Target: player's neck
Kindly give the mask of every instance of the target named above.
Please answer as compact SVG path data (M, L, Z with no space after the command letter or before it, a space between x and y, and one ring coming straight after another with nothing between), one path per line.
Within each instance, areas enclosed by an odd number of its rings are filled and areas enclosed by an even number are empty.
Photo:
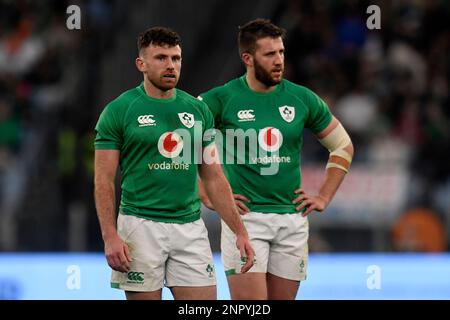
M258 80L256 78L253 72L247 72L246 75L246 80L248 85L251 90L260 93L267 93L271 92L276 89L277 85L271 86L267 86Z
M144 80L144 88L147 95L153 98L160 99L168 99L173 97L175 88L165 91L162 90L154 86L153 84L146 80Z

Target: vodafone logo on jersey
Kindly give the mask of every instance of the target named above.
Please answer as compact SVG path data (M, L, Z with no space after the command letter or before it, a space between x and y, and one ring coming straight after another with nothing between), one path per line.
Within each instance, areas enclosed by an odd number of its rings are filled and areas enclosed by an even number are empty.
M158 142L158 149L159 151L164 157L169 158L174 158L178 156L181 152L183 148L183 141L180 135L175 132L166 132L161 135Z
M258 142L261 148L266 151L271 152L278 151L281 146L283 142L283 138L282 134L277 128L271 127L267 127L265 128L260 130L258 136Z

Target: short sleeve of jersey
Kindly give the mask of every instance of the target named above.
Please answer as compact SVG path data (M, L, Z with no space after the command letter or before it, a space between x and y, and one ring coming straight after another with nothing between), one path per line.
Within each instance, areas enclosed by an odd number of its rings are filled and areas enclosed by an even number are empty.
M214 126L214 120L212 112L211 112L206 104L200 101L202 113L204 118L203 131L203 135L202 146L205 147L209 145L214 142L216 133Z
M206 92L199 95L198 99L204 102L212 113L215 124L218 129L221 125L221 102L217 95L216 89L212 89L212 90Z
M310 111L309 116L306 122L306 127L312 130L313 134L317 134L325 129L329 125L332 120L332 115L327 104L316 94L308 89L306 96L306 103Z
M101 114L95 128L96 134L95 140L94 144L96 149L109 149L120 150L123 144L122 131L119 118L116 111L113 107L113 105L109 104L105 108Z

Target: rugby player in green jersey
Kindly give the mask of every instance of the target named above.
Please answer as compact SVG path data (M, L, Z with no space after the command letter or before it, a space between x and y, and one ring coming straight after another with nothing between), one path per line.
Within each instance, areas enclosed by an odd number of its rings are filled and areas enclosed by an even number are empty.
M308 215L313 211L323 211L329 204L349 169L353 155L353 145L344 128L332 114L324 101L309 89L283 79L284 65L284 51L283 38L285 31L266 20L258 19L241 26L238 38L240 56L246 68L246 74L223 85L200 95L199 99L206 103L214 115L216 128L222 132L223 150L221 160L245 225L256 254L255 264L247 274L240 273L240 267L243 263L239 253L233 246L235 237L226 225L222 225L221 246L223 260L232 299L295 299L301 281L305 280L308 261ZM300 155L303 143L303 132L307 127L329 151L330 155L326 168L326 177L316 194L307 194L302 187L300 164ZM200 195L204 204L213 209L214 205L210 202L200 183Z
M113 270L110 286L124 290L128 299L160 299L163 286L170 287L175 299L216 299L216 286L213 259L205 225L200 217L201 209L197 186L197 173L202 179L209 197L222 218L236 236L235 244L242 257L250 259L239 271L244 273L252 266L254 252L234 201L231 189L218 163L194 160L198 154L207 151L209 155L215 155L213 117L205 104L181 90L175 88L180 75L181 63L181 41L178 33L163 27L154 27L141 34L138 39L139 56L136 60L137 69L143 73L144 80L142 84L124 93L107 105L100 116L96 126L95 151L95 201L108 263ZM115 178L119 165L121 173L121 187L122 195L117 221L115 203ZM200 138L196 139L196 130L200 132Z

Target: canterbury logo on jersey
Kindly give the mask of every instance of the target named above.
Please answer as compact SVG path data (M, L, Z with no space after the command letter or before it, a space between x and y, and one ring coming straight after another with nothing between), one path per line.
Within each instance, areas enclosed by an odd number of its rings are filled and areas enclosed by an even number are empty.
M127 273L127 278L132 282L143 282L144 280L144 273L142 272L131 271Z
M254 110L250 109L246 110L242 110L238 111L237 116L239 120L237 121L241 122L250 121L255 121L255 115L253 114Z
M156 125L156 121L152 118L155 116L151 115L142 115L138 117L137 120L139 124L139 127L148 126L154 126Z

